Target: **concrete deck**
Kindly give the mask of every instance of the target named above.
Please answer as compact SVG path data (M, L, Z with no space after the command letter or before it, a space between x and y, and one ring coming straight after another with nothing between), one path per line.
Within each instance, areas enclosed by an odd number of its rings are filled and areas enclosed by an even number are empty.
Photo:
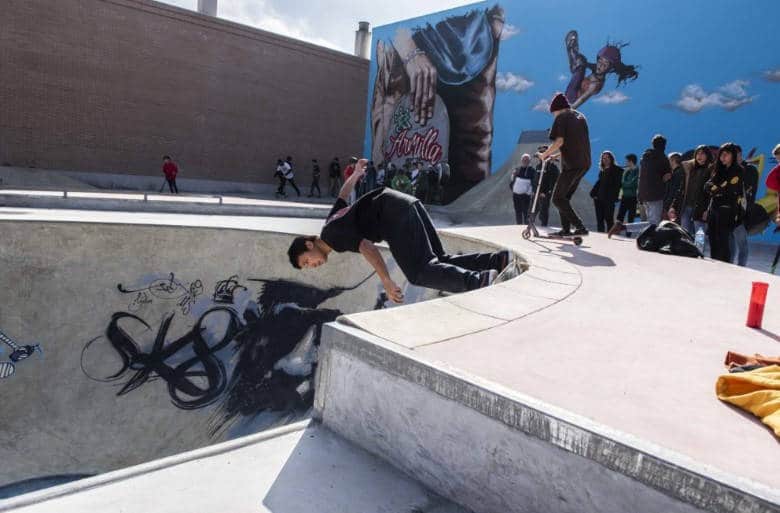
M309 513L315 511L323 513L467 513L466 511L431 493L386 463L349 443L325 428L307 422L114 472L19 497L0 505L0 511L12 510L18 513L122 512L213 513L236 512L288 513Z
M432 370L409 371L404 377L449 398L506 421L507 410L497 405L503 397L540 407L558 417L572 415L572 424L600 433L599 440L617 440L671 468L688 469L693 474L764 499L780 508L780 475L777 471L778 440L760 421L718 401L713 389L727 351L780 355L780 321L774 309L780 298L780 281L774 276L709 260L697 260L638 251L634 241L591 235L581 247L550 240L524 241L517 226L444 230L449 234L509 247L521 254L529 263L529 270L519 278L491 288L386 312L365 312L346 316L341 322L365 331L424 366L429 362ZM755 330L744 327L752 280L770 282L763 330ZM668 493L685 495L682 483L650 483L654 479L674 477L675 473L632 476ZM573 447L569 441L560 445L576 453L591 454L593 447ZM461 381L447 384L432 375L446 373ZM456 390L465 382L474 383L474 391ZM491 395L477 399L480 389ZM718 511L730 510L727 505L718 504Z

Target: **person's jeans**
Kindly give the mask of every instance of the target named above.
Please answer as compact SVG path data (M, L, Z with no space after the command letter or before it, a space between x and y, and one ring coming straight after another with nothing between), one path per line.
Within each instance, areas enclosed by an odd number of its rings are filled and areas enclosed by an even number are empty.
M531 196L527 194L513 194L513 200L516 220L516 224L521 225L528 224L529 211L530 207Z
M644 202L644 204L646 215L646 219L649 223L659 225L662 219L663 207L663 200L657 200L659 201Z
M169 190L173 195L173 193L178 194L178 190L175 177L173 178L168 178L166 179L169 186Z
M631 223L635 221L637 214L637 197L623 197L621 199L616 221Z
M553 193L552 202L558 209L560 214L562 229L565 231L569 231L573 225L577 229L584 229L584 224L572 207L570 201L587 170L566 170L561 172L557 180Z
M501 256L496 253L480 253L457 255L447 255L429 216L422 204L418 201L411 205L407 217L397 220L390 233L384 235L396 262L410 283L420 286L447 292L462 292L480 287L480 271L499 268Z
M744 267L746 266L749 254L747 232L745 225L741 223L730 233L729 244L732 257L732 262L740 266Z
M321 196L321 192L319 183L319 179L314 179L313 178L312 183L310 188L309 197L313 197L314 193L315 188L317 192L317 196L319 197Z
M695 237L695 234L698 228L694 223L693 216L694 207L684 207L680 217L680 226L693 236Z

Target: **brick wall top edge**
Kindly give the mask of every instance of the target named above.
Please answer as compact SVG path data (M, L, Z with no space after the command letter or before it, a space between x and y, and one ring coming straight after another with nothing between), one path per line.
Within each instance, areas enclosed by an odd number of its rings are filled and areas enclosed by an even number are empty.
M153 0L94 0L142 11L155 15L164 16L195 25L279 46L295 51L362 68L368 69L370 61L353 55L296 39L220 18L216 18Z

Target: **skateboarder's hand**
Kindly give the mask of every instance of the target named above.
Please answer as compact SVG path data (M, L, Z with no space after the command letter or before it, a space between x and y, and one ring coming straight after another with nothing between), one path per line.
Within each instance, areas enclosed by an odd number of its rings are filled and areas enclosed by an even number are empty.
M383 284L388 297L395 303L402 303L404 298L402 291L399 286L392 281L393 280L387 279Z
M670 208L668 212L668 216L670 221L675 222L677 221L677 216L676 212L674 208Z

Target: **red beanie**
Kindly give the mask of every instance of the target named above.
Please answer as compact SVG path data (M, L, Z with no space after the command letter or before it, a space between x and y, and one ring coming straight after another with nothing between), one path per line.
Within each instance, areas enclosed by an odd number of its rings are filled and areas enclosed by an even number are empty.
M557 93L554 97L550 105L550 112L554 112L556 111L570 108L570 104L566 97L563 93Z

